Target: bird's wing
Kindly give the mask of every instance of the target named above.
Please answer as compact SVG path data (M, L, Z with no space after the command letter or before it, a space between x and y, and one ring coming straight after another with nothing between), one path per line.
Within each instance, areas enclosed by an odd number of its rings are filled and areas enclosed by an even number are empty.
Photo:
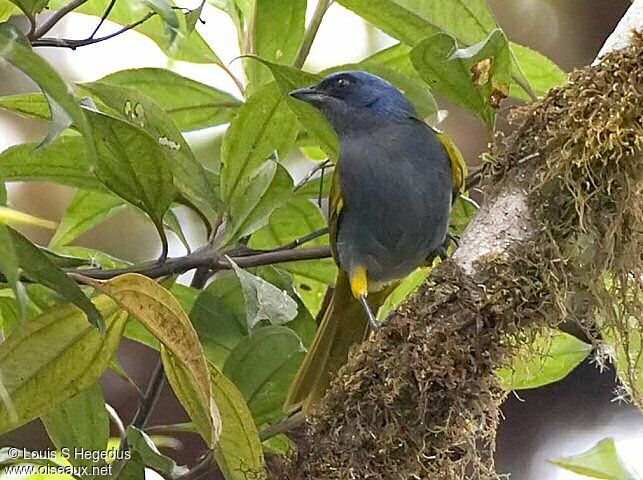
M451 139L445 134L436 130L437 137L444 147L450 159L451 163L453 182L453 186L454 200L460 194L464 193L467 174L467 165L462 155L457 147Z
M337 263L338 262L337 243L337 237L339 220L342 209L344 205L339 174L339 165L337 165L333 173L332 181L329 198L329 231L330 243L333 257Z

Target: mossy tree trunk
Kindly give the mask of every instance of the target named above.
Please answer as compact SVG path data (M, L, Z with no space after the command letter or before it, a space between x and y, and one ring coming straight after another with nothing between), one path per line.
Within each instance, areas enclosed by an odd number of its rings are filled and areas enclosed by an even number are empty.
M643 200L641 189L643 166L643 37L631 30L643 30L643 0L636 0L601 52L595 65L572 72L566 85L550 92L544 99L516 110L512 115L516 128L507 138L498 138L491 153L495 161L486 168L485 203L461 240L460 247L451 260L438 266L428 282L388 319L388 323L354 351L320 407L311 415L297 455L274 478L303 479L497 479L493 459L500 405L505 395L494 372L513 350L506 338L528 339L538 329L574 320L598 345L607 331L618 345L626 348L631 331L641 331L643 315ZM632 401L643 408L643 402L634 380L622 378Z

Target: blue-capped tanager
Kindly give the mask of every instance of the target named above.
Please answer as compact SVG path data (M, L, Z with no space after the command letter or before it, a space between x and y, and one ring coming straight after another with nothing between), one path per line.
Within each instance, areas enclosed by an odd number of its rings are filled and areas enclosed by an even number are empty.
M322 315L316 336L290 388L285 406L288 412L300 407L306 408L322 398L333 377L346 361L351 346L365 339L372 327L378 326L375 314L395 283L422 265L439 251L445 242L454 192L453 170L454 149L444 136L430 127L418 117L414 108L401 91L384 79L363 71L345 71L329 75L316 85L291 92L292 97L309 104L321 111L337 134L340 146L339 158L333 176L330 196L329 221L330 240L333 257L340 269L330 302Z

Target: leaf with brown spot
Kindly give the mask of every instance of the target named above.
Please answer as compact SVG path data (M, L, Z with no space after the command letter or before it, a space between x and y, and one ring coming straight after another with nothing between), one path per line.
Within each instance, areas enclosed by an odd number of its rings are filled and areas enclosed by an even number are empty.
M144 326L158 339L187 372L205 408L208 427L202 429L206 443L210 446L215 446L221 431L219 413L212 395L208 366L198 336L185 312L176 298L166 289L156 282L142 275L130 273L103 282L87 280L93 287L111 297Z

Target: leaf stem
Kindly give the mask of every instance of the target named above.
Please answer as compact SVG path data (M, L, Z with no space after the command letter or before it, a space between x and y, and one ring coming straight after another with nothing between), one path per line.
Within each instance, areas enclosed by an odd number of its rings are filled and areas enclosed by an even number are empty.
M333 2L333 0L319 0L310 23L305 33L300 50L294 63L294 67L301 68L305 62L307 58L324 16L326 12Z
M532 88L530 84L523 79L520 75L512 75L512 79L528 94L532 101L534 101L538 100L538 96L537 95Z

